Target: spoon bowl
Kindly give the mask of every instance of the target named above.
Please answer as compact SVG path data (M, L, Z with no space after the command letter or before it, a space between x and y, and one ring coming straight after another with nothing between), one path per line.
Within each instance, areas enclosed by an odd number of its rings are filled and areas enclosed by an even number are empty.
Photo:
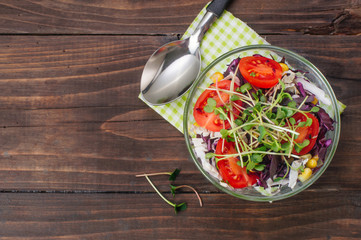
M144 100L150 104L155 105L162 105L175 100L183 95L190 88L200 72L201 68L201 62L200 43L204 35L212 24L223 12L226 6L230 0L213 0L206 8L207 11L197 27L190 37L185 39L172 42L164 45L157 50L149 59L144 68L141 80L141 94Z
M164 45L157 50L150 58L146 64L144 70L141 80L141 91L145 100L155 105L163 104L176 99L184 94L190 87L199 74L201 65L201 55L198 47L195 51L191 51L189 44L190 43L189 38L186 39L172 42Z

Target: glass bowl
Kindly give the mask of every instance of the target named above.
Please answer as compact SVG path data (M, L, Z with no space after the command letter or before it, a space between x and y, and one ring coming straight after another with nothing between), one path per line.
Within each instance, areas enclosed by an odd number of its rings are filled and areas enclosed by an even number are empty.
M213 61L210 65L205 68L195 82L190 91L185 106L183 118L183 125L186 144L192 158L197 167L206 178L215 186L222 191L235 197L251 201L268 202L284 199L293 196L307 188L317 180L324 172L330 163L335 153L338 144L340 132L340 115L336 97L329 83L320 71L310 62L301 56L291 51L271 45L252 45L238 48L222 55ZM332 139L332 145L328 147L324 163L319 170L314 173L311 178L303 182L298 181L295 187L292 189L287 186L283 186L278 193L272 196L266 196L257 191L253 188L233 189L220 183L220 180L214 177L203 168L201 161L196 152L192 141L192 137L195 133L191 131L195 121L193 115L193 108L199 96L205 87L209 86L211 82L209 76L216 72L223 72L227 69L227 65L234 59L239 57L251 56L255 54L260 54L267 57L271 55L276 61L280 61L284 57L288 65L292 69L300 70L304 72L306 78L325 91L331 101L332 108L328 113L334 120L334 131L328 131L325 138Z

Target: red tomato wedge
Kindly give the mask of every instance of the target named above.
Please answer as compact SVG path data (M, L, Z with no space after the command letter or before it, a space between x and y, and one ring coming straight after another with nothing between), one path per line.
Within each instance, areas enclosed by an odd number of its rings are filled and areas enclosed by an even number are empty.
M239 63L239 68L242 75L251 85L261 88L270 88L274 86L278 83L279 79L281 79L283 71L281 65L277 62L271 59L261 56L250 56L246 57L242 57Z
M315 144L319 133L319 122L317 118L312 114L310 113L306 113L306 117L303 113L297 113L292 116L296 121L296 125L301 122L306 122L307 118L311 118L312 122L311 126L307 126L301 127L296 128L295 131L299 133L298 137L294 140L297 143L301 143L305 140L307 139L310 141L309 145L308 145L302 149L298 154L294 148L292 152L292 153L296 155L304 155L311 151Z
M226 182L231 186L235 188L242 188L254 185L260 177L254 173L247 173L246 167L242 167L237 164L239 160L235 157L230 157L223 160L218 160L217 165L222 179ZM237 153L234 142L228 142L224 139L220 139L217 144L215 153L222 155L229 154L233 154Z
M229 94L219 91L219 95L216 90L205 90L198 98L193 110L193 115L197 123L202 127L214 132L218 132L223 128L227 129L230 127L230 123L226 120L221 120L218 115L213 112L207 113L209 112L204 111L204 108L207 104L208 98L213 98L216 102L216 107L224 106L224 103L229 103L230 99ZM210 88L215 88L217 84L218 89L230 90L231 80L223 80L219 82L210 86ZM233 115L238 116L240 112L233 106ZM238 100L233 102L241 106L243 101ZM234 90L239 86L236 84L234 84Z

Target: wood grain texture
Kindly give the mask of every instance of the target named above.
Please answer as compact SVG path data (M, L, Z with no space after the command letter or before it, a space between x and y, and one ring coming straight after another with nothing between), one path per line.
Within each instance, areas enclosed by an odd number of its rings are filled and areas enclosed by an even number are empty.
M302 55L319 67L331 84L338 99L347 105L342 119L340 143L333 161L317 182L303 192L286 200L272 203L255 203L237 199L220 192L204 178L194 165L187 151L182 134L138 99L140 77L145 63L154 50L165 43L179 38L208 0L156 0L152 1L140 0L0 0L0 239L212 239L361 239L361 111L361 37L360 15L361 4L359 0L234 1L229 10L268 40L271 44L290 49ZM188 202L188 209L175 216L172 208L160 199L144 178L136 178L135 173L169 171L180 167L182 171L174 184L192 184L200 193L205 207L200 208L194 194L184 188L176 195L175 202ZM151 178L168 199L172 199L165 175Z
M159 0L153 1L139 0L135 1L125 0L82 1L66 0L47 1L29 0L25 1L15 0L0 0L0 32L5 33L11 33L22 34L26 33L47 34L149 34L153 35L164 34L182 34L208 1L204 0L195 1L187 0L180 1L172 0ZM247 23L259 33L264 34L301 34L305 33L316 34L359 34L361 30L359 23L359 13L361 6L360 1L350 0L342 1L338 0L294 1L271 1L255 0L253 1L236 1L229 7L229 11Z
M182 134L175 129L138 99L140 74L144 64L150 54L161 43L168 40L164 37L108 36L26 36L3 36L0 45L0 67L2 74L0 82L0 123L1 131L0 182L3 189L14 190L63 191L101 191L124 192L144 191L149 188L145 180L133 177L137 173L161 171L182 168L182 182L197 186L203 192L218 192L198 171L189 158ZM360 68L355 68L355 63L361 63L360 51L361 39L357 36L291 36L267 36L267 40L273 44L288 48L300 53L320 67L334 88L337 95L348 107L342 120L342 132L340 146L330 167L313 188L321 190L328 189L359 189L360 177L357 173L361 168L356 159L360 159L359 123L360 119ZM350 173L355 173L355 178L348 178ZM156 178L156 182L161 182L163 178ZM310 46L317 45L317 49Z
M243 239L286 239L292 238L301 239L357 239L361 237L360 204L360 193L352 191L340 195L336 192L314 192L306 191L285 201L270 203L255 203L244 201L222 194L201 194L205 205L202 209L192 194L179 193L173 201L178 202L188 202L188 209L175 216L173 209L164 202L154 193L146 194L86 194L22 193L13 194L9 193L0 194L0 207L1 217L0 226L2 239L194 239L206 236L212 239L238 239L241 235ZM170 194L165 195L171 199Z

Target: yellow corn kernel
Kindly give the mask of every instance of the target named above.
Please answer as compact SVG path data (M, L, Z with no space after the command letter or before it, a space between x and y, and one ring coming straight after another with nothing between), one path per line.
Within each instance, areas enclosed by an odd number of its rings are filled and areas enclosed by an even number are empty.
M318 102L318 100L315 96L314 99L311 103L313 103L315 106Z
M289 70L289 67L284 63L278 63L281 65L283 72Z
M306 167L302 173L298 176L298 179L302 182L306 181L307 180L311 177L312 173L312 170L310 168Z
M224 78L223 74L219 72L216 72L210 76L210 79L215 83L220 81L224 79Z
M317 165L317 160L316 160L313 158L312 158L308 160L306 164L306 168L307 167L311 169L315 168Z

